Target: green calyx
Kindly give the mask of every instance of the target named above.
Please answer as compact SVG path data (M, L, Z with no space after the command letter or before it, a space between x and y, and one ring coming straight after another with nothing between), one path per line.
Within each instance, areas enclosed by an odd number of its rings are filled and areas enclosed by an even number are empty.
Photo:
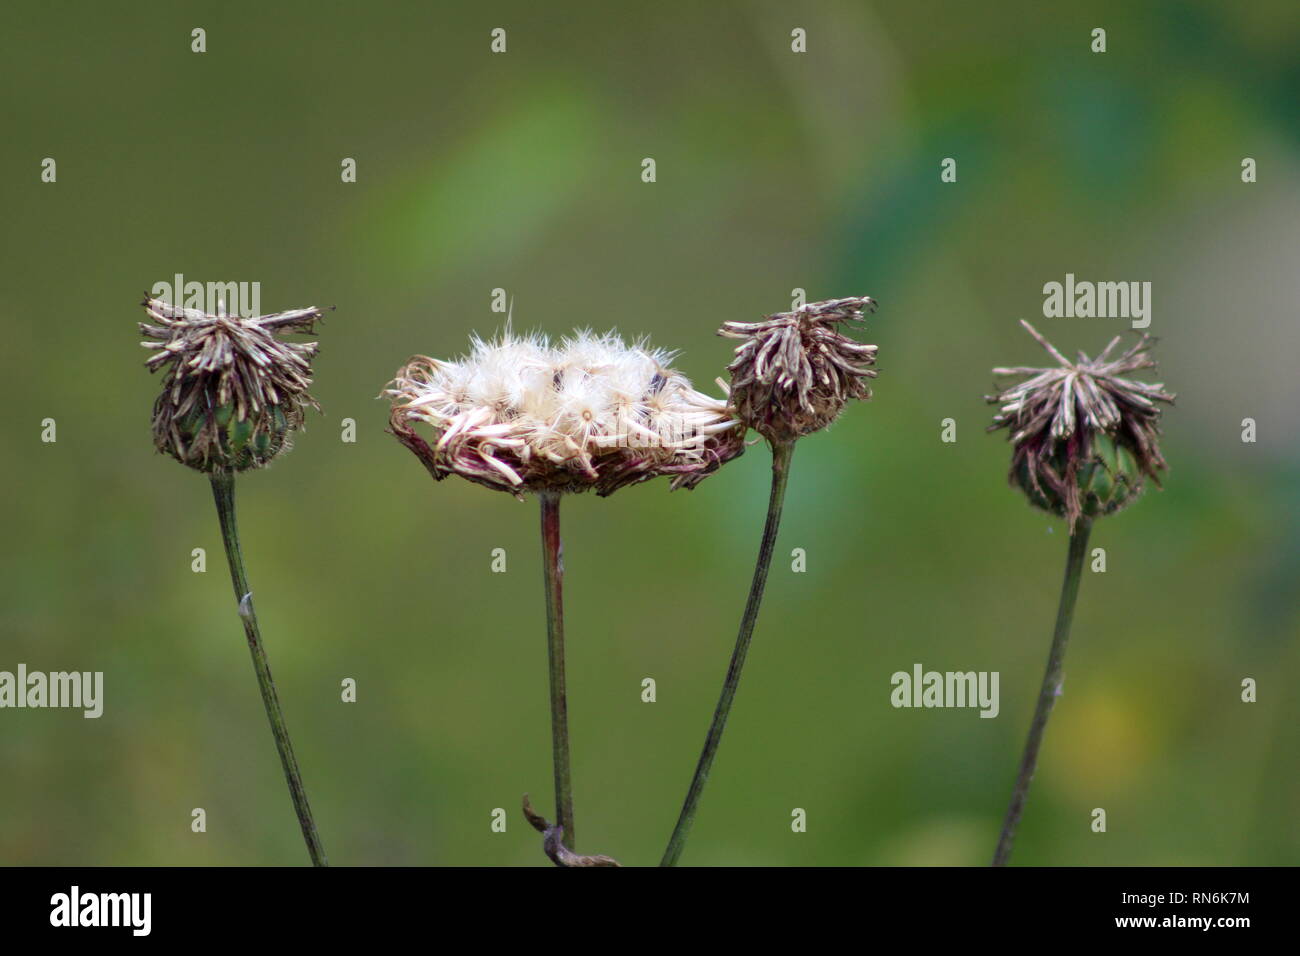
M1071 469L1077 482L1081 515L1092 519L1118 512L1140 497L1144 489L1144 478L1131 452L1108 436L1097 436L1089 455L1073 459L1062 443L1050 459L1051 470L1067 482ZM1028 461L1022 461L1015 474L1016 483L1034 506L1060 517L1069 517L1069 509L1064 498L1040 475L1037 484L1031 478Z
M182 463L202 471L243 471L264 466L289 447L291 432L301 416L294 407L288 415L281 405L266 406L257 413L248 412L241 421L232 402L212 409L195 407L173 420L184 449L179 451L172 442L166 450Z

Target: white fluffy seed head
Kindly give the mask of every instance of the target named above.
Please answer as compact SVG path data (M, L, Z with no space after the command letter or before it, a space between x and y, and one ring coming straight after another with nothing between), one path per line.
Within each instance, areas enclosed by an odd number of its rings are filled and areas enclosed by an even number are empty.
M453 472L488 486L520 494L525 490L579 491L594 488L601 494L661 475L673 475L673 487L692 487L724 462L743 452L743 430L727 403L694 390L687 379L669 366L672 354L639 341L629 346L613 332L598 334L581 329L554 346L541 335L518 336L508 329L494 340L472 339L470 354L451 362L417 356L401 369L386 392L393 399L392 428L394 435L421 458L437 479ZM418 423L432 427L432 445L415 432Z

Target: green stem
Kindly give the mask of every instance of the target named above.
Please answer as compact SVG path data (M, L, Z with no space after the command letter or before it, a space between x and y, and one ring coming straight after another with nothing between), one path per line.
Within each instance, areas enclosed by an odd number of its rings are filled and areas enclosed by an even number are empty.
M708 733L678 820L660 865L675 866L681 856L695 817L701 795L707 781L737 689L761 603L779 526L794 445L791 441L773 445L771 489L765 524L749 593L730 663Z
M282 764L292 800L313 865L322 867L328 865L309 805L263 645L245 572L235 516L233 473L213 472L210 477L238 607L266 711Z
M1035 770L1039 751L1056 698L1062 693L1063 665L1083 569L1087 556L1087 548L1091 525L1090 518L1079 518L1075 531L1071 536L1054 635L1036 708L1011 798L993 860L994 867L1007 864Z
M560 530L560 493L543 491L539 496L541 507L541 530L547 623L555 801L558 826L562 828L564 846L574 849L574 824L565 673L563 607L563 551Z

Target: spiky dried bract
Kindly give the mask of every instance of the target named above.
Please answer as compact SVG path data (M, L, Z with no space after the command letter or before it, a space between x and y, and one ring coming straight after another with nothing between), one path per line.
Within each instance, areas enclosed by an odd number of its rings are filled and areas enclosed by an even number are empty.
M399 372L385 393L392 399L391 431L439 480L451 474L521 497L524 491L580 492L592 489L605 496L623 487L660 476L671 476L673 488L693 486L743 450L743 431L726 402L695 391L685 377L667 365L673 356L639 342L629 346L613 333L601 335L580 331L553 347L542 335L520 337L508 331L490 342L475 338L469 355L450 362L415 356ZM431 443L415 431L420 423L432 427Z
M143 304L153 324L140 322L140 330L149 340L141 345L156 352L145 362L151 372L166 367L162 391L153 410L153 435L157 449L200 471L240 471L263 466L291 446L292 432L303 424L303 409L320 407L307 391L311 383L311 361L319 349L316 342L299 343L282 341L278 336L285 333L312 333L322 311L313 307L248 318L235 315L213 315L146 297Z
M1116 336L1094 360L1081 351L1076 362L1069 361L1028 323L1020 322L1060 365L1052 368L1014 367L993 369L995 376L1017 376L1023 380L985 399L1001 406L988 430L1007 428L1014 448L1009 481L1024 491L1033 505L1067 519L1072 534L1080 517L1095 517L1117 512L1141 495L1146 477L1160 487L1158 472L1168 468L1158 446L1160 402L1173 404L1175 396L1161 384L1136 381L1123 377L1138 370L1157 368L1149 353L1153 340L1144 333L1125 353L1111 357L1122 337Z
M851 399L867 400L872 396L866 380L874 377L877 346L859 343L838 331L840 323L862 321L865 311L875 312L876 302L868 297L849 297L807 304L792 312L776 313L757 323L725 322L718 335L746 340L736 349L734 361L727 367L731 374L730 399L741 421L773 442L789 442L832 424Z

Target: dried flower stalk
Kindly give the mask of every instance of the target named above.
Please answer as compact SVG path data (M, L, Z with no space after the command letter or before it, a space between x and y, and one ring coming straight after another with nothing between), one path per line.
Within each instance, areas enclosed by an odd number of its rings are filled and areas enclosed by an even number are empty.
M771 490L752 581L724 684L687 795L660 865L673 867L681 858L732 707L760 609L779 527L795 444L800 437L828 426L839 416L850 400L870 398L867 380L876 376L874 367L878 347L859 343L839 332L839 324L862 320L865 311L874 311L877 303L869 297L853 297L810 303L792 312L773 314L760 323L726 322L718 334L743 339L729 368L731 379L729 395L740 421L768 439L772 453Z
M643 340L627 346L614 332L598 335L582 330L554 345L541 335L517 336L509 328L495 340L473 339L470 354L451 362L418 356L408 362L385 391L392 401L390 432L421 461L436 481L453 475L522 498L529 491L539 498L546 607L556 825L528 817L544 834L547 855L559 866L617 866L606 857L583 857L573 852L574 824L564 653L560 504L563 494L593 490L603 496L630 485L662 476L670 477L672 488L693 486L744 451L744 429L726 402L695 391L684 376L670 367L672 353L650 348Z
M1068 553L1053 637L1037 704L993 860L993 866L1004 866L1009 860L1050 715L1063 689L1064 663L1093 520L1126 507L1143 492L1145 477L1159 485L1158 473L1168 468L1158 446L1160 403L1172 403L1175 397L1162 386L1125 378L1129 373L1156 367L1149 353L1152 341L1145 333L1125 353L1111 357L1121 339L1116 336L1094 360L1082 351L1072 363L1024 320L1020 323L1059 364L1053 368L1011 367L993 369L996 376L1018 376L1023 380L986 399L1001 406L989 430L1008 429L1013 448L1010 482L1025 493L1031 504L1067 519L1070 531Z
M147 295L143 304L153 324L140 322L140 331L150 340L141 344L156 353L145 362L151 372L166 368L162 390L153 407L152 431L155 448L190 467L209 474L240 618L298 822L314 866L327 866L325 852L313 818L270 668L246 575L236 519L234 486L235 472L262 467L291 446L292 432L302 425L304 407L320 408L308 393L317 343L287 343L276 336L288 332L312 332L322 313L315 307L250 318L183 309Z

